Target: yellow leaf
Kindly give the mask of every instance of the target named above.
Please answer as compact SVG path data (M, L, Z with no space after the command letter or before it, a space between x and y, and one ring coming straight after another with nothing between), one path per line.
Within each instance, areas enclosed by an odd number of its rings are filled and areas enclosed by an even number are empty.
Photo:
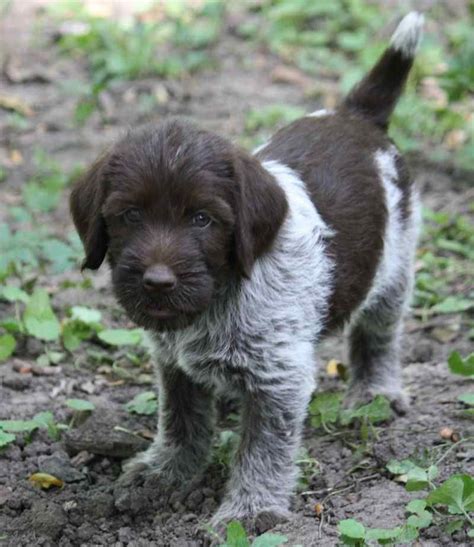
M33 111L29 105L19 98L11 95L0 94L0 108L7 110L11 110L15 111L23 116L28 117L33 115Z
M335 359L331 359L326 365L326 369L328 376L333 377L337 377L338 373L337 366L340 362Z
M340 377L344 382L347 378L347 370L345 365L339 361L335 359L330 359L326 366L326 371L329 377L333 378Z
M47 490L54 486L61 488L64 486L64 482L60 479L52 475L45 473L34 473L29 477L29 481L33 484L43 489Z

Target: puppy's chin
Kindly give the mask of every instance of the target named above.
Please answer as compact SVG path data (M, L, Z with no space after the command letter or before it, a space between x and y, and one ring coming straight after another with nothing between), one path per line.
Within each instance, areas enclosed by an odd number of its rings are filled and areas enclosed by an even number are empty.
M134 311L124 307L129 317L133 322L149 331L160 332L174 331L183 329L191 325L203 312L186 313L180 312L168 312L158 313L147 309L139 311Z

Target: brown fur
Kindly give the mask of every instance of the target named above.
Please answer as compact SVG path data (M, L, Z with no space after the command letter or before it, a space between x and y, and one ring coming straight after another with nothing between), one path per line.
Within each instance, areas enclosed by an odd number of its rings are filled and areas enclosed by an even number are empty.
M355 308L362 302L372 283L383 248L383 235L387 216L384 193L374 161L374 153L381 148L386 149L392 144L387 136L370 121L355 113L342 108L336 114L320 117L308 117L300 119L279 131L258 155L261 160L277 160L291 167L304 181L316 208L328 226L336 232L328 241L328 251L336 263L334 287L329 310L327 330L341 326ZM403 193L402 207L406 208L411 187L409 177L402 177L398 182Z
M232 277L249 276L255 260L269 250L287 211L287 203L283 191L253 157L220 137L181 120L172 119L159 126L149 126L131 132L106 154L102 156L76 184L71 195L71 212L86 251L85 268L97 269L108 253L116 296L134 321L146 327L175 328L187 324L207 307L215 292ZM146 269L156 264L161 264L171 269L179 282L175 290L161 294L143 290L143 275ZM192 225L192 216L199 211L205 211L214 221L204 229ZM127 221L124 212L131 209L139 210L141 216L137 223ZM157 310L174 315L165 321L156 319Z

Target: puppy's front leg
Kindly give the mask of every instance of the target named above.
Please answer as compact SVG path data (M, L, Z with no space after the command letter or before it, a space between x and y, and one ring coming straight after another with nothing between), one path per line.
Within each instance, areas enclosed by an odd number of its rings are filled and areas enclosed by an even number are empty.
M294 377L290 371L285 378L246 394L243 400L241 441L236 456L226 496L211 523L214 527L221 528L223 524L233 519L242 520L248 528L261 532L289 516L289 501L297 476L295 457L300 443L301 431L306 412L307 405L314 385L312 377L299 379Z
M169 491L189 486L189 481L205 469L209 457L215 420L214 397L208 389L195 383L177 367L158 366L159 390L159 410L158 433L150 448L139 454L124 466L124 472L119 481L116 496L116 504L119 509L129 509L129 491L148 480L156 483L157 495L163 494L163 490Z

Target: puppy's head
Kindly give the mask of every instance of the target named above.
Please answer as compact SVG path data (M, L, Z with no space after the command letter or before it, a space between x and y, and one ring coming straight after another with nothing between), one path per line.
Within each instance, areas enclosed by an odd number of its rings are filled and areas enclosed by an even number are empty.
M132 132L96 161L74 186L70 202L73 219L85 248L84 268L98 269L107 254L112 270L112 279L116 296L132 320L144 327L155 330L183 328L207 308L217 291L232 279L250 276L254 261L269 249L285 217L287 204L283 191L257 160L224 139L180 120L172 120L158 126L149 126Z

